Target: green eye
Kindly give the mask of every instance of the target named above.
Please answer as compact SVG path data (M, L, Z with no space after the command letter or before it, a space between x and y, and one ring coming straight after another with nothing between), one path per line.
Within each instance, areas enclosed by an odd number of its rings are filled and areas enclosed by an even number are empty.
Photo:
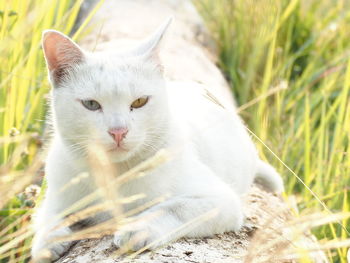
M89 110L94 111L101 109L101 105L98 102L94 100L83 100L81 101L83 106Z
M138 108L140 108L144 106L148 101L148 96L146 96L144 97L138 98L138 99L134 101L131 105L131 109Z

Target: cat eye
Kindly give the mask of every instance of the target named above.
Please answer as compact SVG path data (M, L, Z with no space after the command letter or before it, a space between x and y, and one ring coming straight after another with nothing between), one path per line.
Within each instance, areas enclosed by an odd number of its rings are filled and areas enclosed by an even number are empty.
M81 102L83 106L89 110L94 111L101 109L101 106L97 101L93 100L82 100Z
M139 98L132 103L130 109L131 107L131 110L135 108L140 108L144 106L148 101L149 97L148 96L144 96L144 97Z

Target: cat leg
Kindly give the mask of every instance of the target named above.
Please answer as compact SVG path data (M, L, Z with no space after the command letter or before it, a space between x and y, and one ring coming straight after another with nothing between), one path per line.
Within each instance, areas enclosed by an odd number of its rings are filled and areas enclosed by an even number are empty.
M31 252L33 261L42 263L51 262L60 258L71 246L74 243L70 241L64 242L54 242L55 238L71 235L72 231L69 227L61 227L57 228L62 221L63 220L58 219L56 214L52 213L48 207L46 200L45 200L42 207L40 207L35 217L35 230L36 230L32 245L32 249Z
M128 225L116 232L114 238L114 242L117 247L121 247L125 246L132 250L136 251L146 246L151 249L182 237L202 237L224 232L229 231L237 231L243 226L244 217L239 196L232 191L225 190L221 193L219 192L215 194L211 193L210 195L203 194L199 194L184 196L176 196L143 212L137 217L135 222Z

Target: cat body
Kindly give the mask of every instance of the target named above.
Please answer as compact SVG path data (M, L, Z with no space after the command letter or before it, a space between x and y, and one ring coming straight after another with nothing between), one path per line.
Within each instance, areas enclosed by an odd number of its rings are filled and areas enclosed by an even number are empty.
M207 236L228 231L237 231L242 227L244 220L240 196L247 192L255 179L261 180L266 187L277 192L283 191L282 180L272 167L260 160L254 145L238 115L233 111L225 109L202 85L192 82L168 82L163 77L163 70L158 57L159 43L168 25L169 20L138 48L121 54L90 54L83 51L67 37L55 31L47 31L43 38L43 46L53 88L51 108L54 133L46 163L47 192L36 216L36 232L32 252L33 258L39 258L42 249L49 249L51 253L47 260L58 259L70 246L72 242L50 243L51 238L67 235L73 231L68 227L56 227L62 220L62 214L74 204L96 190L96 182L90 174L94 173L88 151L95 142L103 148L118 176L128 171L154 155L161 149L169 150L170 159L144 176L131 179L119 186L116 192L120 198L144 194L144 198L122 205L125 213L163 196L165 200L141 211L136 217L136 221L115 233L114 242L118 247L129 244L134 251L146 246L153 248L183 236L194 237ZM200 224L195 224L184 231L175 231L187 223L208 214ZM102 215L90 219L98 223L104 219ZM77 182L72 183L73 178L78 178Z

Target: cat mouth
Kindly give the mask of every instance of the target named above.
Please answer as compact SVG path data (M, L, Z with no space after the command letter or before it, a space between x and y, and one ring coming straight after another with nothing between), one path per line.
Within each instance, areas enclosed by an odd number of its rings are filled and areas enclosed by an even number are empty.
M114 145L112 146L108 148L107 147L107 152L125 152L129 150L122 145L120 146Z

